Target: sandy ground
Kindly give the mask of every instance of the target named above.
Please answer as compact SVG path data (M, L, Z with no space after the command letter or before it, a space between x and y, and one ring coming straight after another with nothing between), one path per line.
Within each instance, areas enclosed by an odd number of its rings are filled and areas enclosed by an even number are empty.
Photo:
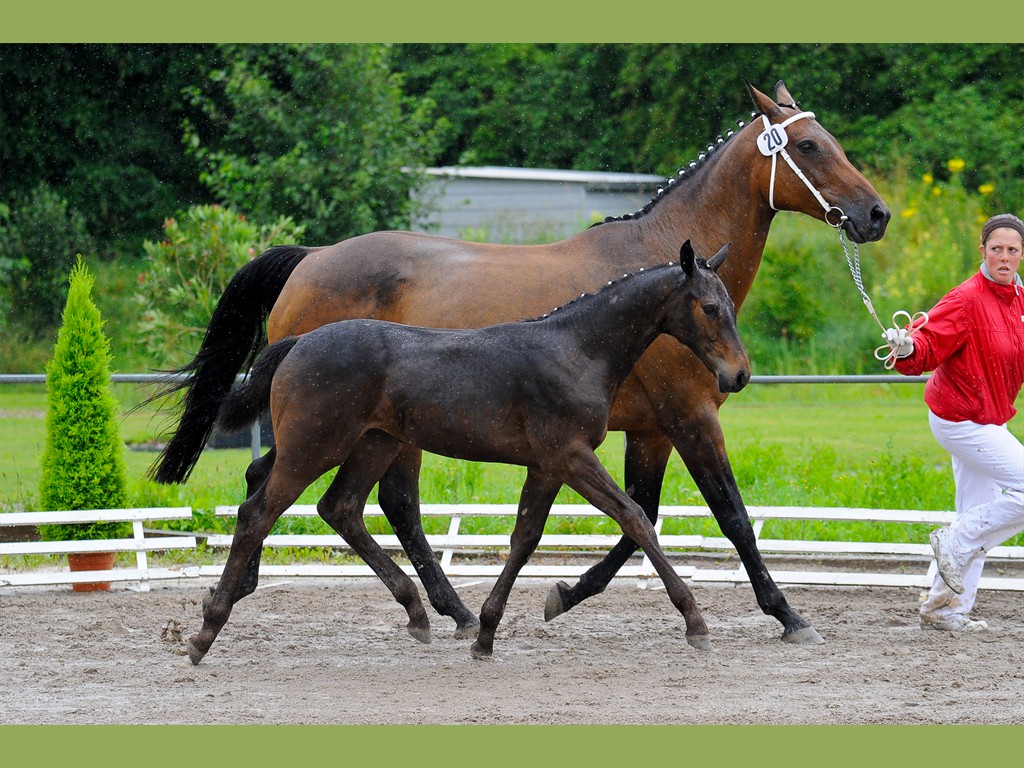
M200 626L201 583L155 585L149 593L117 586L109 593L73 593L70 588L8 588L0 592L0 722L11 724L621 724L1024 723L1024 592L984 592L975 611L993 625L987 633L944 633L917 628L918 589L790 587L787 598L827 639L825 646L799 647L779 642L780 626L757 610L749 586L696 586L694 590L712 632L714 649L698 652L684 642L682 621L662 590L639 590L633 580L618 580L603 594L551 622L543 622L543 603L551 581L522 579L514 589L489 662L471 659L468 641L452 638L453 623L432 613L433 643L418 644L404 630L404 613L380 583L370 579L269 581L238 605L208 656L196 668L189 662L183 642ZM481 605L490 583L463 581L459 588L470 606Z

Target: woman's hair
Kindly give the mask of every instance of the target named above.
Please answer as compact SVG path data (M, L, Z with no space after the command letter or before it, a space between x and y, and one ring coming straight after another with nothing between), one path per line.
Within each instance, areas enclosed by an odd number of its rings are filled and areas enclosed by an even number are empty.
M994 216L988 219L983 226L981 239L981 243L984 245L994 230L1002 228L1007 228L1015 230L1024 240L1024 222L1019 218L1009 213L1002 213Z

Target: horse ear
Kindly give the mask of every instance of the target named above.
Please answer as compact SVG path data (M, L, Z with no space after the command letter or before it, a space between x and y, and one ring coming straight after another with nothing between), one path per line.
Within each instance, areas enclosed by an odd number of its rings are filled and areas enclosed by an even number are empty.
M728 242L707 262L708 268L717 273L719 268L725 260L728 255L728 253L732 242Z
M684 272L687 276L692 275L695 269L695 255L689 239L687 239L680 248L680 264Z
M781 117L781 111L777 104L768 96L754 87L749 81L745 80L747 90L757 110L770 118Z
M789 92L782 80L779 80L775 86L775 101L781 105L791 105L795 107L798 105L796 101Z

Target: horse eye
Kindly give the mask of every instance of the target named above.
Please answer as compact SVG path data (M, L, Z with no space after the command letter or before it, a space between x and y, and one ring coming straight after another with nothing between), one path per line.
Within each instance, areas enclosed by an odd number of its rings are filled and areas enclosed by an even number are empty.
M807 154L811 153L817 149L817 145L811 140L805 140L798 142L797 147L802 153Z

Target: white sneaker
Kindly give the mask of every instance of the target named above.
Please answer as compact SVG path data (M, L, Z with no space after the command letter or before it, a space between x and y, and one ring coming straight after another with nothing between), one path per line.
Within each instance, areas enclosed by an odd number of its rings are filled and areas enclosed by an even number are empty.
M958 560L953 552L951 538L953 534L949 527L944 527L931 532L929 537L936 561L939 574L952 591L958 594L962 594L964 590L962 575L963 564Z
M988 629L988 624L983 620L974 620L962 614L955 614L943 618L930 616L929 614L920 614L920 625L922 629L928 629L944 631L983 631Z

